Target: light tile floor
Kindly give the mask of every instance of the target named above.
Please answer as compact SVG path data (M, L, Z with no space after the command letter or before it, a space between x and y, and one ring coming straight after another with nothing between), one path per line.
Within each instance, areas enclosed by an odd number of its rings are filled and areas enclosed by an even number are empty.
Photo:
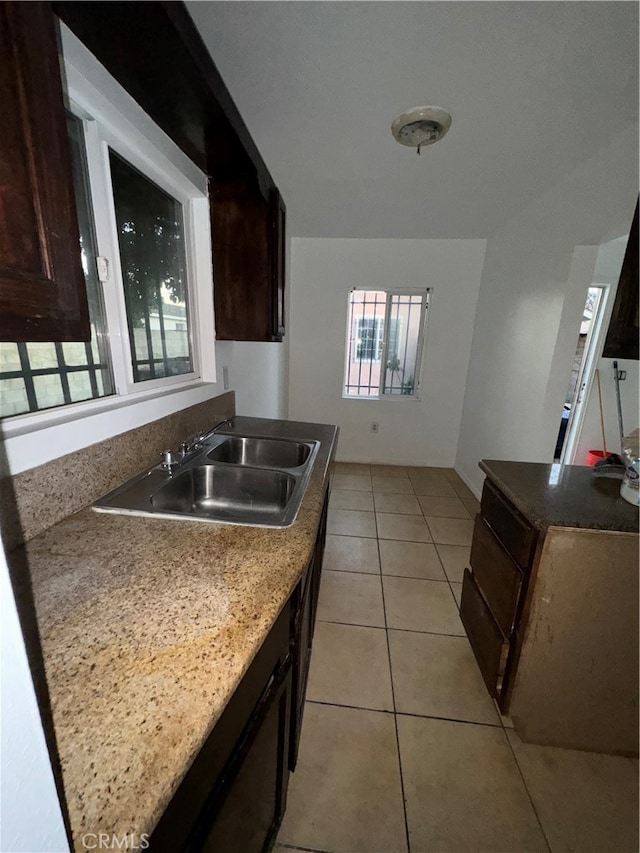
M457 613L463 570L468 563L470 538L478 501L451 469L425 469L338 463L334 473L322 583L298 766L290 781L287 810L275 850L334 853L621 853L638 850L638 762L629 759L523 744L488 696Z

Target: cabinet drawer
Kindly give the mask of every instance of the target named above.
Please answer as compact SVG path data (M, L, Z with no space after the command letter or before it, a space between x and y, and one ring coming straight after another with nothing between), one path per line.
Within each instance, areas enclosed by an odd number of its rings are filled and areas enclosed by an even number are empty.
M528 569L537 534L535 530L507 499L487 479L484 486L481 503L481 512L482 516L504 546L521 568Z
M465 568L464 575L460 611L460 615L479 667L490 694L496 698L500 695L509 646L486 604L469 570Z
M495 619L505 636L509 637L513 629L517 605L523 581L522 573L502 546L479 514L476 518L470 556L470 561L475 581L480 588Z

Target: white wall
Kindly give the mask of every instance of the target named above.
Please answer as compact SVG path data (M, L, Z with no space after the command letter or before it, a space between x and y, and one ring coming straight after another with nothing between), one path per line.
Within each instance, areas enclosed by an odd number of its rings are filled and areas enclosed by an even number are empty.
M0 610L1 700L0 799L0 850L6 853L62 853L69 850L61 812L17 613L4 552L0 542Z
M485 240L293 239L291 250L291 332L289 365L290 381L289 416L294 419L338 424L341 430L337 458L350 461L443 466L451 466L455 458L473 326L485 248ZM342 397L348 293L352 287L382 288L403 287L429 287L433 288L425 344L421 400L349 400ZM379 422L379 434L370 433L371 421Z
M228 367L230 387L236 391L236 409L238 414L247 416L269 418L285 418L287 414L288 400L288 371L287 348L286 340L282 343L241 342L217 342L216 347L216 362L218 366L218 379L222 382L222 369Z
M550 462L552 457L573 357L580 315L591 276L580 277L571 273L572 261L582 263L573 253L579 244L597 244L628 231L633 213L638 183L638 124L629 127L594 157L576 167L561 183L532 202L488 240L473 340L456 465L456 470L479 493L483 477L477 466L480 459L489 458Z

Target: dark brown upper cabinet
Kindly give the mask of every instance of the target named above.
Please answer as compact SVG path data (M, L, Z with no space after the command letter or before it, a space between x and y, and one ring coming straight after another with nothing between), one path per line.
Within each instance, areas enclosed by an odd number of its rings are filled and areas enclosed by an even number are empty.
M56 37L56 21L49 2L2 2L0 6L0 211L0 339L4 341L78 341L91 339L85 281L81 264L79 236Z
M220 340L268 341L281 341L284 334L284 248L285 208L278 191L273 189L265 199L255 179L228 182L210 181L211 228L212 234L216 338Z
M639 360L639 337L640 333L639 320L639 276L638 263L639 241L638 202L637 203L625 253L613 310L603 352L603 357L633 360Z
M52 4L58 15L150 116L209 178L214 281L216 336L220 340L281 341L284 335L285 233L285 206L272 178L183 2L82 2L58 0Z

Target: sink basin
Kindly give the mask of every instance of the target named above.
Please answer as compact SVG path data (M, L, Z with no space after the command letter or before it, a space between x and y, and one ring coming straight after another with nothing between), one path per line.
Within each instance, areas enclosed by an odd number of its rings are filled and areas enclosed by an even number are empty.
M312 448L309 444L283 439L230 436L206 455L209 460L246 466L263 466L271 468L297 468L304 464L309 457Z
M160 465L142 473L100 498L92 507L97 511L207 522L217 522L276 527L288 527L295 519L320 445L319 441L311 440L216 432L169 470Z
M187 469L162 486L151 498L151 502L158 510L218 518L225 517L241 517L252 518L279 515L285 510L292 496L296 482L294 477L284 472L272 470L246 467L227 467L212 465L201 465Z

